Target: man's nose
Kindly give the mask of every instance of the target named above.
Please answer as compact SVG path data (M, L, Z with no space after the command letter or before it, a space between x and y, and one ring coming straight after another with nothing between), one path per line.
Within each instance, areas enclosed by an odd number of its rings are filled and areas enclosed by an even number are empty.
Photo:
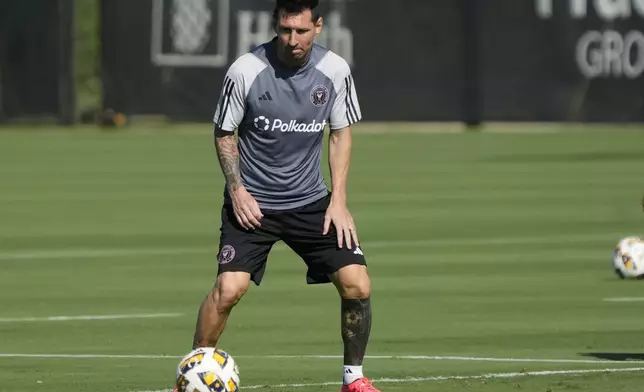
M293 47L297 46L297 43L296 36L295 32L292 32L289 36L289 40L288 42L289 46Z

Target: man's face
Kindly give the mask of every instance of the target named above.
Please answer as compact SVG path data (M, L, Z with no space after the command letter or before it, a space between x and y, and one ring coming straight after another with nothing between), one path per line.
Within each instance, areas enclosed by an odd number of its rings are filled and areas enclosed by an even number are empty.
M312 20L312 13L310 9L306 9L300 13L289 14L281 10L277 21L276 31L278 39L278 50L280 59L290 66L295 66L303 64L306 60L311 49L315 38L322 31L322 18L316 21Z

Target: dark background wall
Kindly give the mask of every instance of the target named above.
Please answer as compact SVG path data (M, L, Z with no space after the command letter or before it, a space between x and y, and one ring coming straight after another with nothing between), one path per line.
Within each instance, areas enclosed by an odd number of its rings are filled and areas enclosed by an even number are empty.
M23 0L19 1L3 1L0 5L0 119L40 116L60 116L67 121L71 120L71 86L72 58L70 49L72 37L70 33L73 26L73 2L53 0Z
M321 0L326 29L318 41L346 58L352 67L365 118L371 121L540 121L638 122L644 121L644 0L395 0ZM98 2L100 45L99 74L102 106L129 114L163 114L176 121L210 121L225 71L238 56L273 37L271 22L272 0L93 0ZM0 119L38 115L53 115L70 120L74 115L73 80L74 76L73 43L80 42L72 31L75 0L19 0L0 2Z

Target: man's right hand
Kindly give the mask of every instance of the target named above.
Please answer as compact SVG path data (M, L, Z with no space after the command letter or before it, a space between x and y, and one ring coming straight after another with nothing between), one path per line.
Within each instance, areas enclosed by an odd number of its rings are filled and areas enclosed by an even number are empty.
M261 226L260 220L264 217L255 198L247 191L245 187L241 186L235 190L230 192L234 211L237 220L242 227L248 230L251 230Z

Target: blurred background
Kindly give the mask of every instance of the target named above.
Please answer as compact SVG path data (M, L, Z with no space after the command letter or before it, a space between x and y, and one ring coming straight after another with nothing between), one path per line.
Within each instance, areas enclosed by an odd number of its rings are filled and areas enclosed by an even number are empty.
M644 149L644 0L321 0L326 29L317 41L342 55L352 68L365 121L355 125L348 196L372 279L373 326L364 370L385 392L639 391L644 360L642 281L618 279L611 256L620 237L643 235ZM212 118L226 69L238 56L271 38L272 0L0 0L0 391L97 392L171 392L177 361L189 351L198 305L216 277L221 205L224 183L212 142ZM304 263L283 243L274 246L261 287L253 287L232 314L219 345L238 360L243 388L282 391L338 391L342 365L337 294L331 285L306 286Z
M635 122L644 120L644 34L642 30L643 6L636 0L611 1L543 0L453 0L402 0L394 2L358 0L322 0L326 29L318 41L348 59L360 90L365 119L372 121L451 121L478 124L485 121L560 122ZM172 121L209 122L224 71L238 56L272 37L271 15L273 2L269 0L146 0L137 1L7 0L2 3L0 30L0 122L13 122L33 118L49 117L73 124L92 111L109 109L128 116L162 116Z

